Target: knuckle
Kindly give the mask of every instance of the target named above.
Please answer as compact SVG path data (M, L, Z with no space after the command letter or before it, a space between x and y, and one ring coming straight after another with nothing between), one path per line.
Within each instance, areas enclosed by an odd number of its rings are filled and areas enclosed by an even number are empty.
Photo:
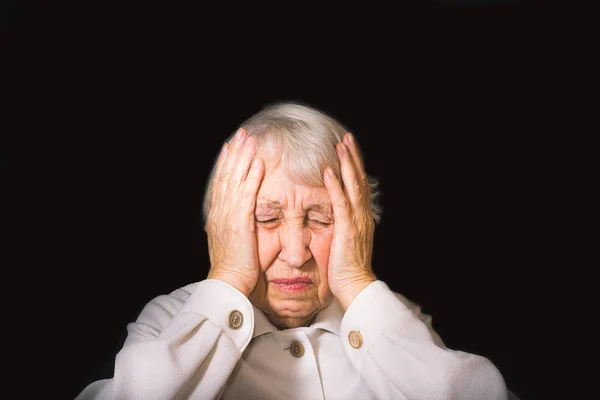
M350 207L350 205L348 200L344 195L340 200L339 205L344 209L349 209Z
M360 185L366 188L369 188L368 178L366 174L364 172L359 175L359 179Z
M244 191L241 197L243 203L247 203L254 200L254 194L249 190L244 190Z
M359 179L359 183L362 188L366 191L370 191L370 187L367 176L363 174Z
M224 171L221 175L215 178L215 183L217 183L213 186L221 186L227 182L228 178L228 177Z
M353 185L351 189L352 192L354 196L360 200L361 199L364 197L364 188L363 186L359 184L360 185Z
M232 179L232 177L229 177L227 180L226 184L227 188L235 188L237 185L235 179Z

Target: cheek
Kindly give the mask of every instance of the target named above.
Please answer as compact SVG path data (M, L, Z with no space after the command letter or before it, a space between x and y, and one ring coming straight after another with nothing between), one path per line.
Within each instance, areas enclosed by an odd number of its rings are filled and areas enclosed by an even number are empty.
M272 263L274 259L279 252L280 248L279 237L277 229L269 230L258 228L257 235L257 241L259 260L260 265L262 271L265 271Z
M311 252L316 263L320 273L323 278L326 278L327 274L327 269L332 239L332 232L323 232L313 233L312 236L310 248Z

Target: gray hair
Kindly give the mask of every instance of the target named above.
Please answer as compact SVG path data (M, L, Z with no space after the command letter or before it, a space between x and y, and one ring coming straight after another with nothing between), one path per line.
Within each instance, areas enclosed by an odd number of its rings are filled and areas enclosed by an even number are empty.
M256 138L257 151L268 148L278 150L281 154L281 164L293 180L307 185L324 186L323 175L326 166L332 167L337 177L341 180L341 171L335 147L337 143L341 141L347 130L338 121L313 107L293 102L282 102L267 105L240 125L248 134ZM377 224L381 219L382 209L378 202L379 192L377 179L367 175L371 196L371 206L372 216ZM206 223L210 207L210 189L215 171L214 165L206 186L203 205L203 216ZM233 134L227 139L228 143L233 138Z

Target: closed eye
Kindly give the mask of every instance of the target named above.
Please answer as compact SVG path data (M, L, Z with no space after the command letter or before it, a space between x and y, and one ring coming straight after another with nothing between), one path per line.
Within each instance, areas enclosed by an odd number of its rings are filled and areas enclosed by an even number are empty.
M315 224L322 227L326 227L331 225L331 223L329 223L317 220L311 219L309 219L309 223L314 224Z
M332 225L332 223L328 222L324 222L319 220L311 219L305 219L306 223L315 227L323 228ZM274 218L263 220L256 218L255 220L262 225L266 226L267 227L273 227L279 222L280 218Z
M260 220L256 219L257 222L264 223L270 223L278 221L278 218L271 218L273 219L264 220Z
M256 219L256 222L262 226L263 227L269 229L277 227L279 222L279 218L273 218L269 219L263 220Z

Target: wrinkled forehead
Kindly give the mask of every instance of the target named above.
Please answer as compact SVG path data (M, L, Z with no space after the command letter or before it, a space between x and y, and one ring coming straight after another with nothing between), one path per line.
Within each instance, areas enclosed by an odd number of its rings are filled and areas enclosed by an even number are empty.
M324 186L306 184L292 180L284 170L282 164L277 164L276 161L270 160L270 164L277 165L271 168L267 168L258 192L256 205L257 211L272 211L276 210L291 211L313 211L328 215L332 215L332 208L330 199L327 190Z
M304 197L300 196L292 199L283 197L273 196L258 196L256 207L257 211L266 211L296 209L306 211L311 210L322 214L333 215L332 206L328 199L321 198L317 196L308 196Z

